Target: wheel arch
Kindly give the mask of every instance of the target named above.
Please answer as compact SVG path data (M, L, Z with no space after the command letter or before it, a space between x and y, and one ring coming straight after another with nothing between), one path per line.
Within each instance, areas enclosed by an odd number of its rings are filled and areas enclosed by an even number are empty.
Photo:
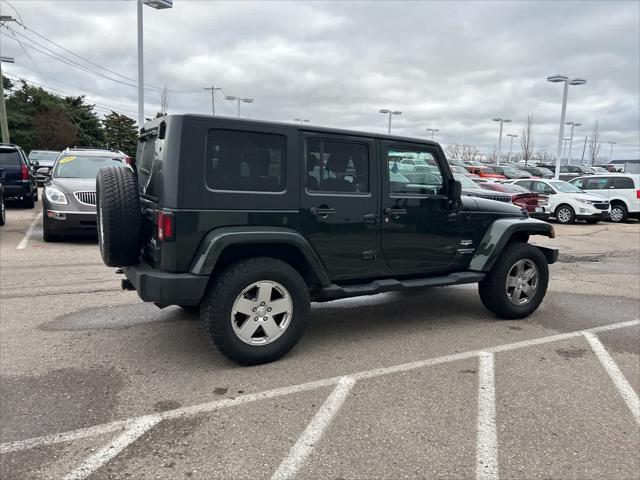
M528 242L531 235L540 235L554 238L555 234L553 226L543 221L528 218L530 219L499 219L493 222L483 237L474 254L469 264L469 270L486 272L491 270L495 262L500 255L507 244L514 241ZM534 245L540 249L549 263L555 262L558 253L557 249Z
M300 273L310 288L317 286L323 287L329 285L330 281L325 269L312 247L300 233L292 229L279 227L230 227L213 230L207 234L200 244L190 268L191 273L199 275L210 275L221 266L226 266L238 260L256 256L261 256L279 259L289 264Z

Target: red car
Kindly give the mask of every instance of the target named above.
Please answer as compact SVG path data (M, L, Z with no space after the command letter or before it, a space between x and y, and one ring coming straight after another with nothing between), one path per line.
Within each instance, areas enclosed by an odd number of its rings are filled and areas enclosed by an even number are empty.
M485 166L470 166L466 167L469 172L476 175L481 178L504 179L508 178L503 175L497 173L495 169L491 167Z
M545 220L549 218L550 214L550 205L548 201L548 196L530 191L520 186L516 185L500 183L486 182L479 185L483 189L495 191L511 195L511 203L526 209L530 217Z

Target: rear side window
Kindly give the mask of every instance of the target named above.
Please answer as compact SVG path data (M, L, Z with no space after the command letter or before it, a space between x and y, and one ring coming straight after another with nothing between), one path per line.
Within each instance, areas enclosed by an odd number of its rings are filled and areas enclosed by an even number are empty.
M17 150L0 150L0 165L11 166L20 166L21 164L20 156Z
M628 177L615 177L617 178L612 178L612 187L615 189L635 189L635 186L632 178Z
M281 135L253 132L213 129L208 131L207 140L206 163L206 181L209 188L216 190L259 192L282 192L285 188L285 174L286 138Z
M309 191L326 192L369 193L369 154L367 145L349 142L334 141L314 139L308 139L306 143L306 168L307 172L306 187Z
M159 197L161 189L161 180L162 162L159 154L159 150L163 141L159 140L156 132L151 132L140 138L138 145L136 156L136 163L138 175L139 191L142 193L152 197Z

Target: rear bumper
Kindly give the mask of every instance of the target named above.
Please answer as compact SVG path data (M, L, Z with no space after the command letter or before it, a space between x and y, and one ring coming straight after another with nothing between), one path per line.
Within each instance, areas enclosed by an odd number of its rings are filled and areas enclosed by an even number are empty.
M195 305L199 304L209 280L209 276L204 276L187 273L173 273L161 271L152 267L142 260L138 265L122 268L127 279L133 286L142 300L156 303L161 306L174 305Z
M7 184L3 185L4 197L7 198L16 198L23 197L27 195L32 192L30 183L26 182L24 184L16 185L15 184L11 185Z
M97 217L95 212L82 212L60 211L47 209L43 212L46 217L47 226L50 232L56 234L76 234L97 235L97 225L96 221Z

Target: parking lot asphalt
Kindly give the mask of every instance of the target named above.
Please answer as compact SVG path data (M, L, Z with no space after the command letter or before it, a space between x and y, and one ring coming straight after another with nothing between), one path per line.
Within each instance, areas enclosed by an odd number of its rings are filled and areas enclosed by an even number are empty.
M101 262L95 239L43 243L39 204L34 211L8 207L7 223L0 231L0 476L4 479L104 479L317 478L636 479L640 476L640 223L556 226L557 239L531 238L535 242L560 246L560 261L551 267L550 291L540 309L527 320L497 321L482 307L474 285L385 294L312 305L312 324L298 346L280 362L254 367L239 367L226 360L208 343L195 316L174 307L161 310L141 302L135 293L120 290L119 276Z

